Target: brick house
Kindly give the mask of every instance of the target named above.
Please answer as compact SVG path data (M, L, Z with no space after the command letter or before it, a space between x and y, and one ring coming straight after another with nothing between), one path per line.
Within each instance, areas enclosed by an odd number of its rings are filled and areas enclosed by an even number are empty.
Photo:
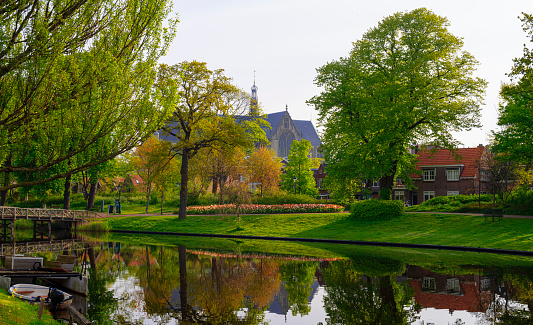
M320 199L329 199L329 195L330 195L328 191L324 186L323 184L327 174L325 171L325 166L327 166L327 164L323 163L322 162L318 168L314 168L312 169L316 184L315 186L319 191L319 195Z
M482 180L480 183L479 163L486 149L481 145L475 148L460 148L456 149L457 159L448 149L438 149L433 153L430 151L423 151L417 152L419 160L416 167L420 174L411 175L416 189L408 191L400 182L393 188L392 198L409 202L415 205L437 196L446 196L464 194L466 195L484 193L486 187Z

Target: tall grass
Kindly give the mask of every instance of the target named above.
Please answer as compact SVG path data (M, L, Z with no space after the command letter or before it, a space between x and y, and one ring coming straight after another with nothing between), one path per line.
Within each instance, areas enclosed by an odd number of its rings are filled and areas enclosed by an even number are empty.
M92 219L82 224L77 227L77 230L83 231L94 232L109 232L111 229L109 225L107 220L103 219Z

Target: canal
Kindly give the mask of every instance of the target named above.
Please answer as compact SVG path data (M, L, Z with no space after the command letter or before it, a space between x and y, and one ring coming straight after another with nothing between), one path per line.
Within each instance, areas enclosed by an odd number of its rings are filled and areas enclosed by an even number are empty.
M59 253L77 254L79 263L76 268L88 276L88 298L75 300L95 324L366 324L522 324L531 322L533 303L533 258L504 255L399 248L367 247L344 245L221 239L193 238L120 234L108 234L103 237L87 236L76 238L84 244ZM36 254L52 260L58 253L45 250Z

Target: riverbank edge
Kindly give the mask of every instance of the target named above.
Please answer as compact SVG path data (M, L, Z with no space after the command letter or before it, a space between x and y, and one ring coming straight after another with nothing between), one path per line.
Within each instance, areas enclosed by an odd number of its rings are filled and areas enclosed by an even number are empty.
M342 240L309 238L287 237L263 236L236 235L214 234L190 233L159 232L151 231L117 230L110 230L111 233L130 234L162 235L169 236L207 237L212 238L238 239L261 240L291 241L296 242L324 243L329 244L342 244L366 246L393 247L423 249L431 249L457 251L487 253L512 255L519 256L525 256L529 257L533 256L533 251L528 251L501 249L474 247L437 245L425 244L395 243L387 242L365 241Z
M58 325L63 323L53 319L52 315L46 310L43 310L41 321L37 319L37 315L38 305L32 305L26 301L24 301L11 295L2 288L0 291L0 311L6 311L6 314L0 314L0 321L3 325L3 317L14 317L14 312L20 311L21 313L20 317L16 317L17 323L13 322L12 324L23 325ZM14 307L11 309L8 308L7 304L2 301L7 301L13 299ZM9 324L6 320L5 324Z

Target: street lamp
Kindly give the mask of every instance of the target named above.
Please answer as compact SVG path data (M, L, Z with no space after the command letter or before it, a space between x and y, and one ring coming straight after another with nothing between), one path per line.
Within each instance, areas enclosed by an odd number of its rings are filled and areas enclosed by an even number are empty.
M118 190L118 203L117 207L116 207L118 211L117 211L120 215L121 213L121 196L120 198L121 190L121 184L120 184L117 186Z
M296 176L293 176L293 186L295 194L296 194L296 180L297 180Z

